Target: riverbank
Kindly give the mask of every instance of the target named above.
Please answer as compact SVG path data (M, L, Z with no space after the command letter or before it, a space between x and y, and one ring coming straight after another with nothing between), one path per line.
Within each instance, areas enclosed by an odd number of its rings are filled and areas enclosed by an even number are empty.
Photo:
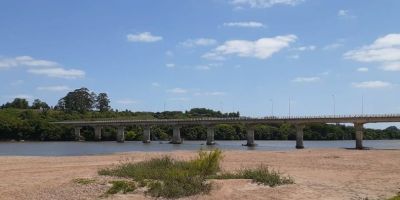
M222 162L222 170L231 171L245 167L250 168L263 164L268 166L294 178L296 184L280 186L275 188L271 188L255 184L248 180L223 180L213 181L213 188L210 195L191 197L197 199L328 199L362 199L368 197L368 199L383 199L393 196L400 191L400 150L370 150L362 151L339 149L306 149L295 151L224 151L224 158ZM181 159L189 159L196 156L197 151L174 151L165 153L157 152L122 153L118 154L95 156L36 157L22 156L6 156L0 157L0 193L1 199L97 199L107 188L107 182L109 178L97 176L97 170L102 168L111 166L127 160L140 161L153 157L164 155L169 155L174 158ZM142 199L148 199L139 191L133 194L111 196L110 199L125 199L129 198ZM74 182L75 178L90 178L96 180L97 184L80 185Z

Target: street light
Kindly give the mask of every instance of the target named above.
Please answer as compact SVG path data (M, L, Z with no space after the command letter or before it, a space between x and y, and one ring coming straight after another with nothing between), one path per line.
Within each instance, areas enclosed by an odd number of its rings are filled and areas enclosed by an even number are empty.
M336 107L335 96L333 93L332 97L333 101L333 115L336 116Z
M271 105L271 116L274 116L274 104L273 99L270 99Z
M289 97L289 119L291 115L291 97Z

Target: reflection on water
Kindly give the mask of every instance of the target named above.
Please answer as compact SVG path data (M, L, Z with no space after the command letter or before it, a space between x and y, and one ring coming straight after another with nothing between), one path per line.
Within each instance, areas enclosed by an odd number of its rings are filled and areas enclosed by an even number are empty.
M119 143L111 141L103 142L0 142L0 156L10 155L33 156L58 156L81 155L109 154L119 152L144 151L163 151L186 150L193 150L218 148L224 150L261 150L265 151L272 150L295 150L295 141L261 141L259 140L256 147L247 147L241 145L247 143L244 141L215 141L218 143L213 146L207 146L205 141L186 141L182 144L170 144L166 141L161 142L157 141L153 141L149 144L144 144L139 141L127 141L124 143ZM355 145L355 141L349 140L343 141L304 141L305 148L354 148ZM376 149L400 149L400 140L364 140L364 146Z

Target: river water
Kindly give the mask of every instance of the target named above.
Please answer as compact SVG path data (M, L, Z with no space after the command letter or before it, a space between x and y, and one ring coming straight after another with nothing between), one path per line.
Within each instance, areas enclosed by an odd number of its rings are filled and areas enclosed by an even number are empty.
M186 141L182 144L170 144L165 141L161 142L157 141L153 141L149 144L144 144L139 141L127 141L124 143L118 143L113 141L97 142L0 142L0 156L68 156L87 155L110 154L110 153L143 151L147 152L158 151L164 152L178 150L193 150L218 148L224 150L258 150L265 151L288 150L295 150L295 141L273 141L257 140L257 147L251 147L241 146L247 142L245 141L215 141L218 143L213 146L209 146L205 145L205 141ZM313 149L330 148L354 148L356 142L352 140L341 140L339 141L304 141L305 148ZM376 149L400 149L400 140L364 140L364 146Z

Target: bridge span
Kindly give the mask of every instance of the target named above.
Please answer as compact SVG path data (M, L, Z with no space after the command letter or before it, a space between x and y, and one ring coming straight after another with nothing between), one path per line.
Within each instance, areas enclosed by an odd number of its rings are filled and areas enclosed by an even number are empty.
M162 119L140 120L115 119L83 121L69 121L53 122L54 124L69 125L74 127L75 136L78 141L81 138L80 131L83 126L89 126L94 127L95 133L95 138L99 140L101 139L102 128L108 126L117 127L117 142L125 142L125 136L124 131L126 126L143 126L143 143L150 143L150 126L161 125L173 126L173 135L171 143L178 144L182 143L180 132L181 126L196 125L202 125L207 127L207 145L211 145L215 144L214 137L215 125L222 124L241 124L245 125L247 134L247 146L252 146L256 145L254 139L255 125L262 124L278 124L285 123L293 125L296 127L296 148L300 149L304 148L303 139L303 130L306 124L325 123L350 123L354 124L355 132L356 149L363 149L363 128L364 124L369 123L396 122L400 122L400 114L382 114L378 115L343 115L321 116L301 116L279 117L272 116L261 118L240 117L236 118L199 118L177 119Z

